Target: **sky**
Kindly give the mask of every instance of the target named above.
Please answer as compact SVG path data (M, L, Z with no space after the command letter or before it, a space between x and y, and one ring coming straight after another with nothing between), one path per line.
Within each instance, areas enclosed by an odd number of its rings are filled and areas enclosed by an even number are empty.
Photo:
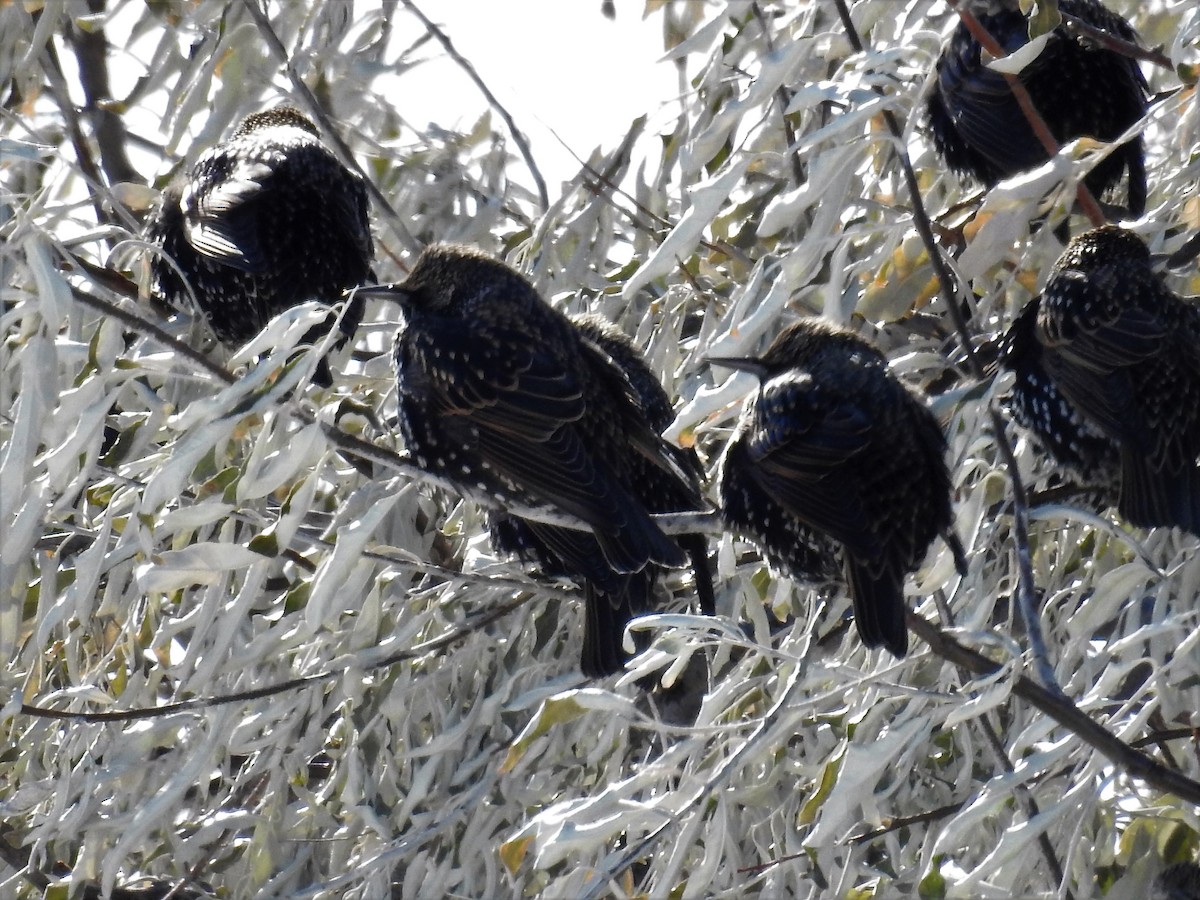
M664 56L661 13L642 19L644 0L615 0L616 19L604 17L599 0L419 0L421 10L444 29L458 51L470 61L531 142L533 154L549 183L575 176L579 167L550 129L584 158L598 145L610 149L618 145L635 118L679 96L679 83L674 63L658 61ZM429 43L421 52L430 59L406 78L419 73L423 90L405 92L404 117L419 127L434 121L445 127L470 126L487 107L487 101L462 70L439 47ZM419 21L398 6L397 26L414 40L425 30Z

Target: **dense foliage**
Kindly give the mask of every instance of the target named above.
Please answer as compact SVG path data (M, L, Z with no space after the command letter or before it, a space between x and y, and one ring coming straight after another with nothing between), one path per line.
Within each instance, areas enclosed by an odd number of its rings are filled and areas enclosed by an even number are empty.
M529 165L498 114L465 133L415 125L376 79L431 51L399 37L407 6L270 3L265 20L241 2L0 5L0 316L0 895L78 896L87 881L107 891L148 878L223 897L760 896L1143 897L1155 871L1200 849L1200 810L1097 749L1093 740L1013 692L1034 665L1014 601L1020 530L999 441L1011 440L1030 499L1028 544L1059 702L1196 784L1200 758L1190 732L1200 705L1200 557L1194 535L1138 530L1056 486L1050 466L1017 434L996 435L988 412L1007 385L971 376L915 224L896 150L910 153L924 201L964 293L971 341L983 354L1045 279L1062 246L1038 216L1064 217L1096 145L1079 141L1048 165L981 196L941 167L921 129L920 96L954 12L937 0L859 0L849 5L867 50L853 53L835 2L649 3L680 66L683 95L612 137L569 184L550 185L545 207ZM692 697L647 696L627 678L585 683L579 674L578 594L490 554L480 512L396 461L395 384L386 350L397 312L372 306L353 359L343 355L330 391L307 384L317 357L290 351L323 310L314 304L283 315L237 355L200 345L204 332L180 317L166 322L131 290L144 261L138 221L169 178L249 112L286 100L307 109L304 84L380 192L372 209L380 279L400 278L417 245L440 239L478 244L519 268L561 309L601 313L627 330L678 402L673 437L698 449L711 474L749 383L703 361L752 351L795 313L819 313L874 337L906 382L929 391L949 439L957 524L971 560L964 578L940 542L907 587L914 607L1001 666L978 676L913 643L906 661L866 650L846 623L847 601L774 576L747 544L714 534L719 617L661 616L637 672L687 678ZM1147 120L1149 212L1132 226L1158 254L1177 251L1200 224L1200 114L1186 72L1143 65L1158 98ZM1175 64L1197 63L1200 12L1190 0L1112 1ZM1182 294L1200 291L1195 261L1167 277ZM347 449L355 438L381 447L371 473ZM691 584L683 572L667 580L677 610L686 610ZM905 127L902 143L888 136L884 110ZM111 715L52 719L45 710Z

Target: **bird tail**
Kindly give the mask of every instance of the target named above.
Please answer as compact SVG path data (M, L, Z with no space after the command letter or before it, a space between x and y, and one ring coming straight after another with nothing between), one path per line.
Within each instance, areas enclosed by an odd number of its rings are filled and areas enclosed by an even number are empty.
M949 548L954 558L956 571L959 575L964 577L968 574L969 566L964 547L958 535L950 526L943 534L943 539Z
M689 559L680 546L658 528L650 514L635 504L627 506L629 517L619 531L611 532L596 530L595 535L609 564L615 571L625 574L637 573L646 568L647 564L657 564L669 568L683 568Z
M623 647L623 636L626 625L648 608L648 595L652 579L649 573L637 573L628 577L623 589L617 595L603 592L590 582L584 582L585 621L581 659L581 669L588 678L599 678L619 672L630 657ZM648 637L636 634L635 639L639 652L648 645Z
M885 570L876 576L862 563L847 558L845 567L858 633L867 647L885 646L896 658L903 658L907 654L908 639L901 579Z
M679 537L679 543L688 555L692 564L699 608L702 614L710 616L715 615L715 593L713 577L708 554L708 542L703 534L687 534Z
M1191 460L1176 472L1156 470L1149 459L1131 449L1123 449L1121 457L1121 484L1118 508L1122 515L1133 524L1142 527L1175 526L1200 536L1200 474Z

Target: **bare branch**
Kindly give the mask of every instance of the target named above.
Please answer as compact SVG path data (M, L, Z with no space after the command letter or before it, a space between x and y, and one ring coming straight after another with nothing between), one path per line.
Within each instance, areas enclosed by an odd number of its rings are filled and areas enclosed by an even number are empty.
M295 69L289 55L257 0L242 0L271 51L286 71L295 91L299 96L308 113L320 124L324 137L333 147L340 161L363 178L369 194L392 230L407 250L415 255L422 249L422 245L409 230L407 226L358 161L333 124L323 107Z
M505 122L536 184L541 210L546 211L549 207L549 198L546 184L533 158L531 149L525 136L517 127L511 115L485 83L470 62L458 52L447 35L414 4L413 0L401 0L402 4L420 20L424 26L444 48L452 60L460 66Z

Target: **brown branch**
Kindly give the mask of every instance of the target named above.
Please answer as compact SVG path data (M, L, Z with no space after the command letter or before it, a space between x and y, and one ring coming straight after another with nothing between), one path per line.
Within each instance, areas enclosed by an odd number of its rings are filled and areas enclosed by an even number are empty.
M1144 48L1137 44L1126 40L1112 33L1096 27L1060 8L1059 12L1063 20L1073 29L1078 31L1100 46L1131 59L1142 61L1175 72L1174 62L1159 50Z
M1038 111L1019 76L1002 71L1003 77L1035 135L1050 159L1059 153L1059 145ZM947 0L950 6L955 9L972 35L987 52L996 59L1007 57L1007 53L967 8L959 7L959 0ZM1094 227L1105 225L1107 219L1086 185L1081 180L1076 187L1077 202Z
M104 29L98 25L86 31L72 25L65 29L65 36L74 49L86 103L84 110L90 119L100 153L101 164L110 184L121 182L146 183L130 162L126 151L127 133L120 115L114 110L109 79L108 63L109 45ZM105 0L88 0L87 5L90 13L94 15L104 12Z
M1188 802L1200 805L1200 783L1159 763L1118 738L1083 712L1062 694L1050 691L1024 675L1017 675L1012 683L1012 693L1046 714L1129 775L1142 781L1163 792L1173 794ZM933 652L944 659L980 675L989 676L1001 671L1002 666L962 644L931 622L910 610L906 617L909 629L929 645Z

